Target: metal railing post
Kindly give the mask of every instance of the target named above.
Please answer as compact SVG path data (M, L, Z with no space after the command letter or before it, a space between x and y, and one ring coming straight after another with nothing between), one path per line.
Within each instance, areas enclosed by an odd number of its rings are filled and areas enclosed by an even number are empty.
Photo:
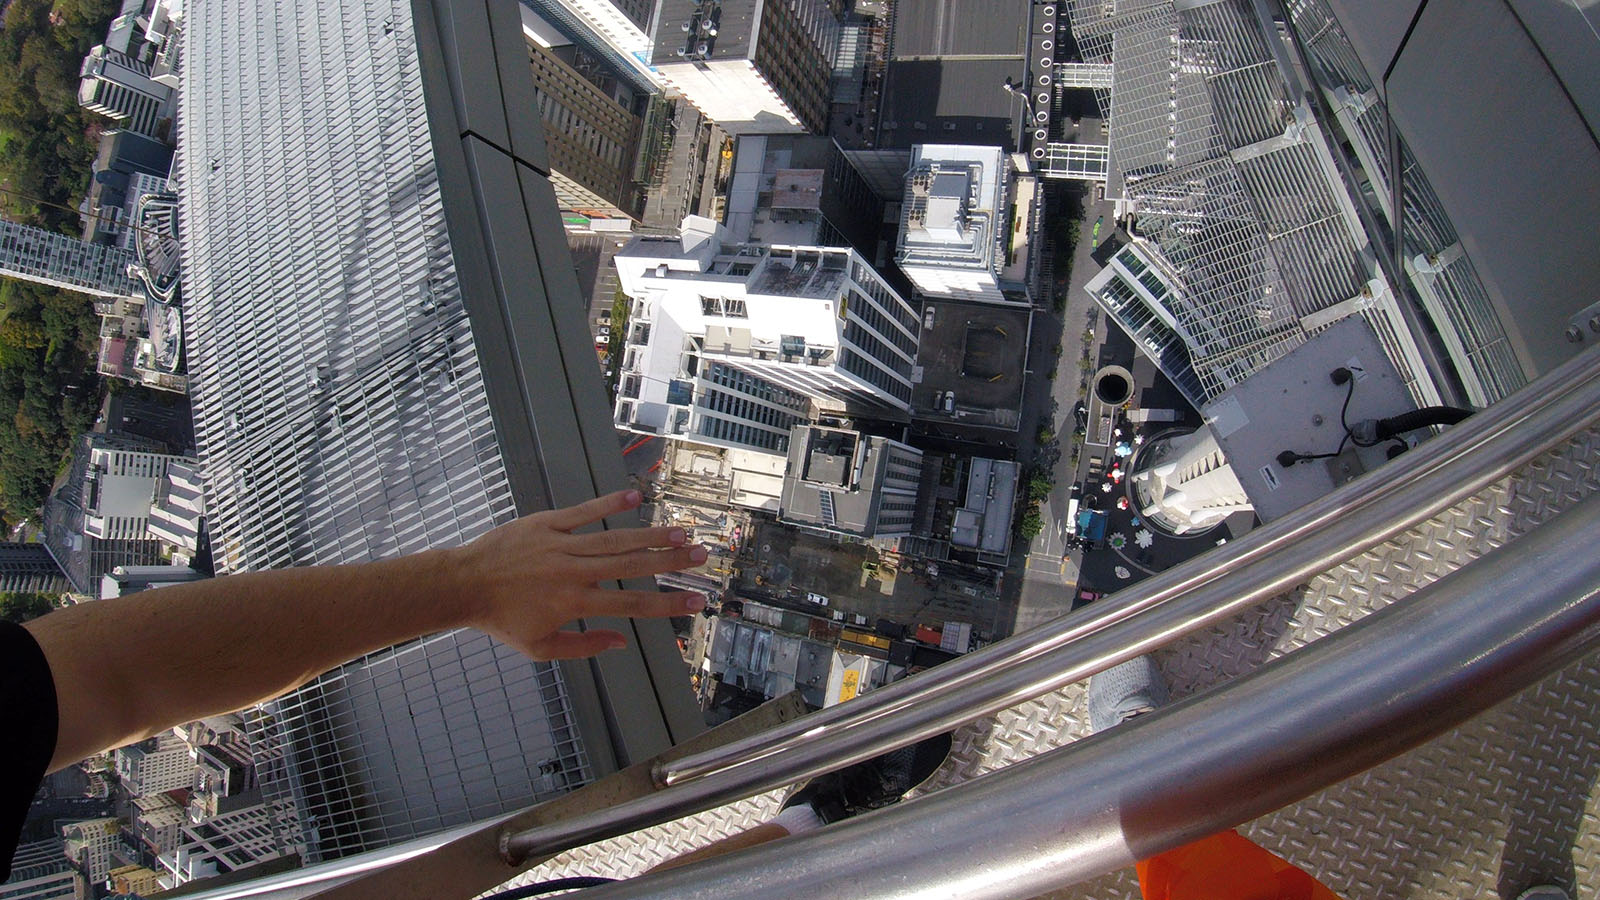
M934 794L748 851L594 890L592 898L763 898L797 896L1010 898L1037 896L1259 817L1411 749L1500 702L1600 645L1600 558L1593 553L1592 537L1600 531L1600 497L1591 497L1540 528L1365 619L1214 690L1060 749Z

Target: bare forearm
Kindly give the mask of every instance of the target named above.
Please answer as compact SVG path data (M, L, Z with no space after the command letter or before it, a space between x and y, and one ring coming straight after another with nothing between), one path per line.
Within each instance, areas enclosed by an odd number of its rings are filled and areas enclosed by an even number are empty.
M27 624L49 660L57 689L61 726L52 768L59 768L102 749L135 741L176 724L241 708L286 691L352 658L415 637L463 624L470 619L467 591L448 553L436 551L400 559L340 567L309 568L240 575L174 586L61 610Z
M703 609L704 599L692 593L603 589L601 584L699 565L707 559L704 548L689 547L683 529L661 527L573 533L640 505L639 491L621 491L572 507L534 514L501 526L463 547L350 566L278 570L179 585L54 612L27 625L46 655L56 684L60 724L52 769L194 719L234 710L279 694L360 655L419 636L461 626L476 627L538 659L585 657L625 645L622 633L600 629L567 632L562 626L581 618L685 615Z

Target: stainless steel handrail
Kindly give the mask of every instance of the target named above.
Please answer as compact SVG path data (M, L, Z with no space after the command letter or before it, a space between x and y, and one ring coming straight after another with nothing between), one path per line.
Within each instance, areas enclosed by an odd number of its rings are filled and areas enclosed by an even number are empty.
M1098 735L944 791L807 834L594 891L591 897L756 898L800 896L1001 898L1037 896L1256 818L1402 753L1491 707L1600 645L1600 560L1592 551L1592 536L1600 531L1600 498L1592 497L1529 534L1345 629L1217 689Z
M1600 348L1593 348L1407 455L1252 533L1080 611L866 695L710 753L685 757L659 773L663 791L586 816L501 836L501 853L511 862L626 833L857 762L1054 690L1238 613L1392 537L1491 484L1552 447L1600 421Z

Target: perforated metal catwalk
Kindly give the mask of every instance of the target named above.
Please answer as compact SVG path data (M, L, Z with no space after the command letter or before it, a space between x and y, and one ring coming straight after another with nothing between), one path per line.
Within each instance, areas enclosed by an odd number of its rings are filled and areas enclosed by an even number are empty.
M1600 805L1594 778L1600 770L1600 658L1591 657L1571 666L1465 725L1401 757L1243 827L1243 833L1313 873L1347 898L1512 897L1534 883L1558 883L1586 898L1600 888ZM1177 699L1212 687L1349 624L1530 530L1600 489L1600 431L1591 429L1430 520L1221 626L1171 644L1156 655ZM950 759L927 787L936 790L1060 746L1089 733L1082 683L969 724L958 731ZM780 794L772 793L611 840L567 852L510 883L517 884L579 874L625 877L763 820L775 811ZM1139 895L1131 869L1049 895L1061 898L1123 898Z

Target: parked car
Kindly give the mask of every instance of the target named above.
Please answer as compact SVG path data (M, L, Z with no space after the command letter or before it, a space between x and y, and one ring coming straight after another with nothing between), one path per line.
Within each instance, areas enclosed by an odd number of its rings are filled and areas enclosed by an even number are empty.
M810 602L825 607L829 605L829 598L823 595L813 592L807 592L806 599Z

